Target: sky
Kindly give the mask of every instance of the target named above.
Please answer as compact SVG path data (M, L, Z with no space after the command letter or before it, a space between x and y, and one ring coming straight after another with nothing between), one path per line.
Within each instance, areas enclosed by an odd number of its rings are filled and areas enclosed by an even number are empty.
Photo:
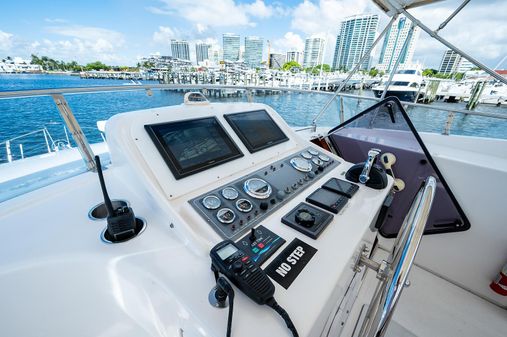
M195 42L206 42L221 46L223 32L239 33L244 44L244 36L251 35L264 37L264 55L267 54L267 39L271 45L271 51L284 53L288 50L303 50L305 38L317 36L326 38L324 63L331 64L337 35L341 21L346 17L358 14L379 14L379 33L388 21L388 17L369 0L322 0L318 1L274 0L120 0L30 1L18 0L3 2L0 14L0 59L7 56L29 58L30 54L44 55L61 60L86 63L98 60L111 65L135 65L141 57L156 53L170 56L170 39L185 39L190 42L191 58L195 62ZM503 60L498 69L507 69L507 0L473 0L439 34L490 67L495 67ZM434 30L463 0L446 0L432 5L411 10L412 14ZM418 40L413 61L418 61L426 67L438 68L445 47L422 32ZM379 47L374 54L373 65L378 61Z

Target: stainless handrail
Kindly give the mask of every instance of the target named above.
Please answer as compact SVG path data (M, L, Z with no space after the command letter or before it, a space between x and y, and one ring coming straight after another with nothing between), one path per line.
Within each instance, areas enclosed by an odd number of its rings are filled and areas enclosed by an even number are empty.
M11 99L32 97L39 96L50 96L54 94L61 94L65 95L78 94L86 94L106 92L136 91L152 89L167 90L217 89L261 90L268 90L285 92L308 93L327 95L335 95L335 92L331 92L312 90L284 87L255 86L222 85L202 84L145 84L141 85L115 86L99 86L70 88L27 90L15 91L8 91L0 92L0 99ZM507 114L481 112L437 107L418 103L408 102L403 102L403 105L418 107L422 107L433 110L457 113L467 115L486 117L502 119L507 119ZM340 97L369 100L379 102L379 98L351 94L339 93L336 97Z
M387 271L383 271L384 282L373 297L373 301L367 314L361 330L360 336L371 337L380 337L384 335L406 282L424 232L434 198L437 185L436 179L432 176L426 178L423 188L419 190L403 223L394 245L393 251L387 263Z

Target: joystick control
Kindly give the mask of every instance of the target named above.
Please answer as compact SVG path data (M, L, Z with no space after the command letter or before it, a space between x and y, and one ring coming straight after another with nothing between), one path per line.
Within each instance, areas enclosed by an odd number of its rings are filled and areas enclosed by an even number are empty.
M255 231L256 231L255 228L251 228L251 232L249 238L250 241L253 242L257 239Z

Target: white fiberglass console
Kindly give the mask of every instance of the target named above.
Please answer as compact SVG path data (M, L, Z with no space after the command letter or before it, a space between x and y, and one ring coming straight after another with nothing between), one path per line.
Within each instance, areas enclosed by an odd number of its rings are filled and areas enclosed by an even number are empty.
M316 336L339 331L339 323L346 318L344 307L351 306L360 282L351 266L363 244L371 248L374 236L373 225L389 189L375 190L346 182L345 173L352 164L300 137L269 106L249 103L223 104L200 103L148 110L118 115L107 122L107 138L114 168L135 178L129 182L142 195L148 195L154 209L161 209L171 228L203 265L210 265L209 250L224 239L232 239L238 249L263 269L275 282L277 300L289 313L301 336ZM279 317L261 313L264 309L251 301L237 290L233 336L256 336L255 327L262 326L263 334L281 336L290 334ZM207 293L216 284L209 266L198 275L180 275L200 291L199 308L192 309L208 335L225 336L227 311L214 308L207 301ZM180 260L176 254L172 268L174 273L186 273L177 266L196 262ZM147 227L162 226L166 224L150 223Z

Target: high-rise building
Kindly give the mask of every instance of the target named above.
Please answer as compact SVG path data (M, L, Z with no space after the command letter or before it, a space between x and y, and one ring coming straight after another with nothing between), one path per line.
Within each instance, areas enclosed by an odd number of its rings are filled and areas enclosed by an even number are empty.
M286 60L285 55L283 54L274 53L270 53L269 56L269 68L276 69L280 69L285 64Z
M243 58L245 63L251 68L255 68L260 67L262 61L263 47L263 39L259 37L253 36L245 36L244 52L244 56Z
M439 68L439 72L443 74L450 74L458 72L465 72L473 68L475 66L470 62L454 51L449 49L444 52L441 63Z
M286 62L289 62L294 61L301 65L303 61L303 53L299 51L288 51L286 54Z
M333 69L343 69L350 70L357 64L368 49L370 48L374 41L378 25L378 15L367 15L358 15L347 18L341 23L340 32L337 38L333 62ZM363 70L369 69L370 63L370 59L367 59L359 68Z
M225 33L227 34L223 34L223 60L226 61L238 61L240 57L240 36L236 34L230 33Z
M405 17L400 16L393 24L388 31L385 37L377 66L376 67L377 69L389 73L400 57L400 61L398 69L402 69L412 66L412 59L420 32L419 28L416 26L412 33L409 33L413 23ZM407 39L409 39L407 48L402 52L403 47Z
M456 72L460 73L464 73L470 70L475 67L475 65L466 59L462 57L461 58L457 68Z
M303 68L313 67L317 65L322 64L324 44L324 38L307 38L305 42L305 46L303 64Z
M171 47L172 57L175 58L185 60L190 60L189 45L188 41L182 40L178 40L172 39L171 42Z
M210 60L211 58L211 45L206 43L196 43L196 58L197 64L204 62L206 60Z

